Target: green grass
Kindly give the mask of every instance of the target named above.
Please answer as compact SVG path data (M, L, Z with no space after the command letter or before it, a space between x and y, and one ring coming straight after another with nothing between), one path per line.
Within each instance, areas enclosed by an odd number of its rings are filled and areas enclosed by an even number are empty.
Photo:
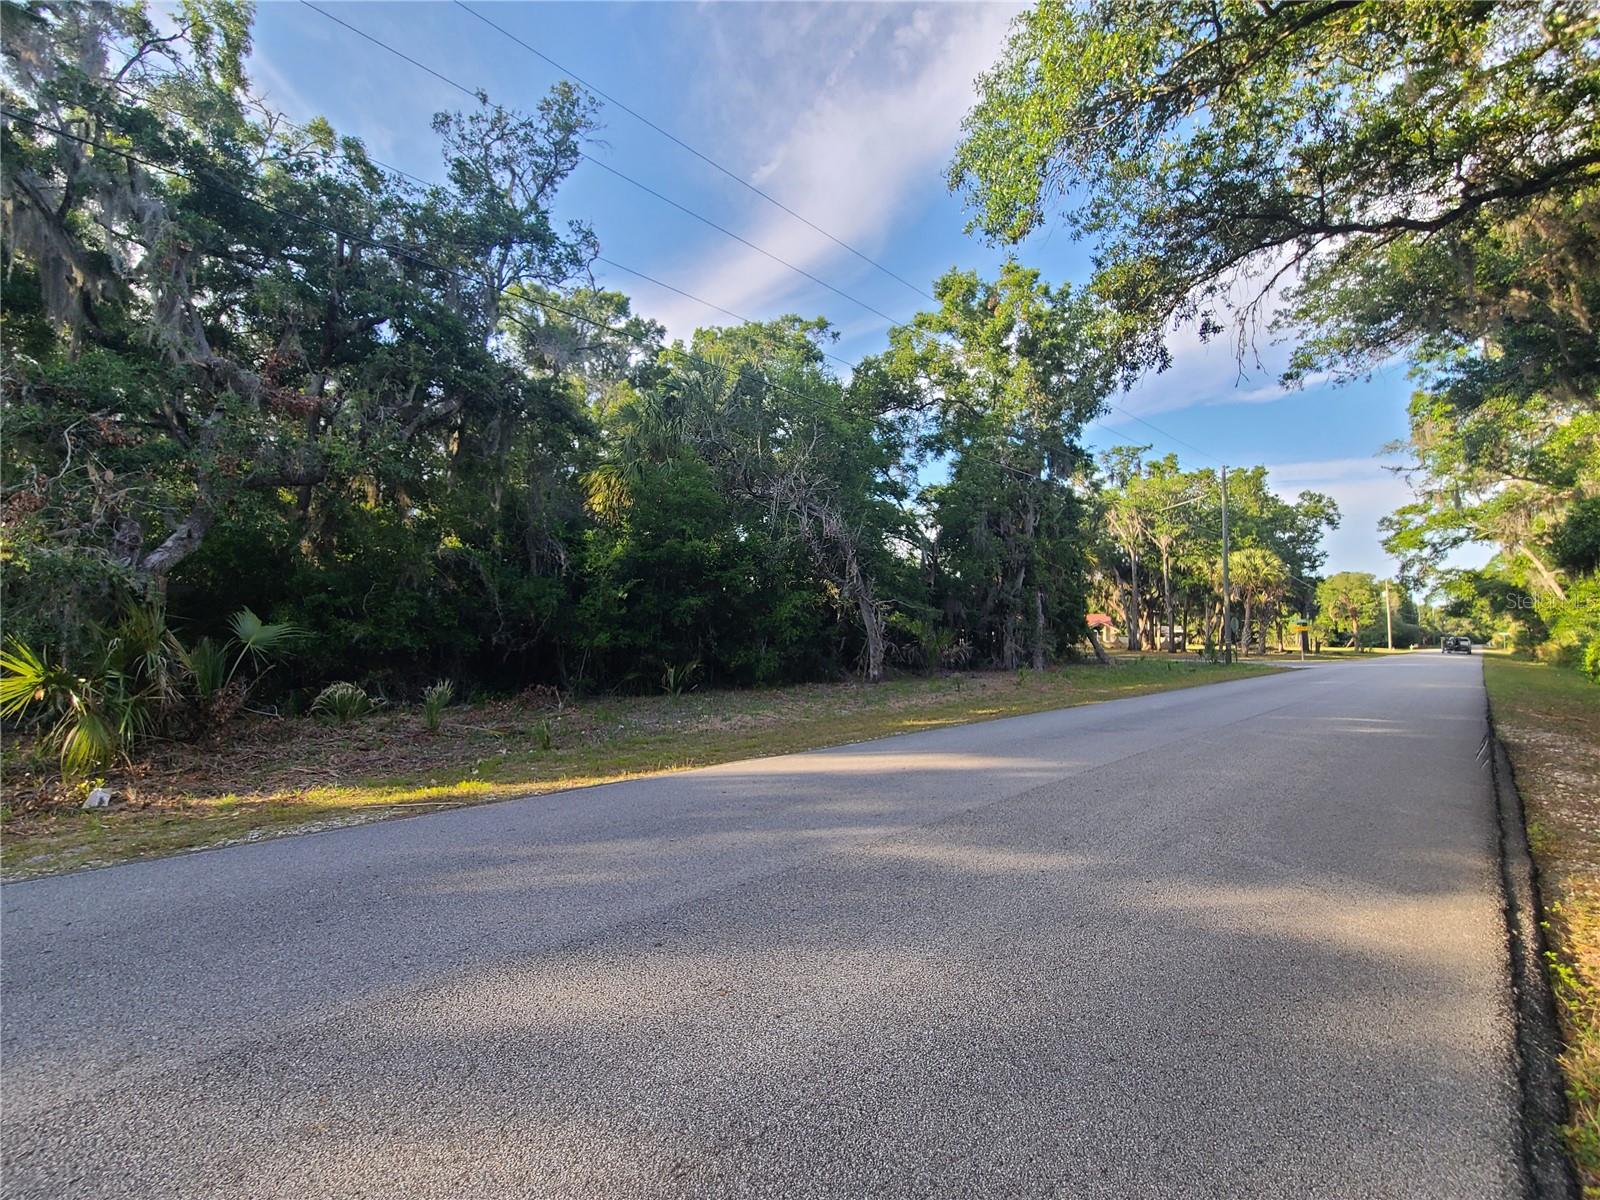
M1565 1133L1587 1197L1600 1197L1600 689L1575 671L1490 653L1484 660L1485 679L1498 733L1507 748L1525 808L1529 842L1539 872L1550 976L1566 1046L1562 1061L1571 1113Z
M1224 667L1151 657L1107 668L1085 663L1046 670L896 680L873 687L845 684L589 700L552 710L504 702L445 709L439 733L428 733L422 713L393 710L339 728L310 719L249 721L230 727L223 745L167 748L163 756L106 781L129 801L107 812L82 812L69 795L43 802L43 774L13 752L5 772L8 798L0 863L11 878L154 856L292 831L594 785L652 774L766 756L1272 673L1274 668L1255 663Z

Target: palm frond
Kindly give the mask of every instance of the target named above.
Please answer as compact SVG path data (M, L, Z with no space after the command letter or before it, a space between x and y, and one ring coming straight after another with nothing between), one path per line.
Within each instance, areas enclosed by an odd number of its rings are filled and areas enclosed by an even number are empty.
M234 614L229 623L240 650L230 677L247 656L259 668L267 664L270 659L285 652L292 643L304 636L304 631L291 622L265 623L247 606Z
M227 683L229 674L225 648L209 637L202 637L194 646L181 649L182 662L198 699L203 703L208 703Z
M62 773L67 778L79 778L114 760L124 744L112 724L91 706L73 708L58 724L51 737L58 743Z
M10 639L0 651L0 716L16 717L33 704L49 700L52 689L52 676L62 674L45 663L41 656L29 646Z

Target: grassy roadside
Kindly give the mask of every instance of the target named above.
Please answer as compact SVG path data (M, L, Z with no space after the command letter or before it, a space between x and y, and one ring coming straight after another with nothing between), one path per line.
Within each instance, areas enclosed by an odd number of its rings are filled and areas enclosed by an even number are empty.
M547 696L446 709L440 731L429 733L417 711L394 709L341 728L309 719L248 718L228 727L226 743L164 746L146 762L105 779L122 801L110 810L84 812L72 797L51 794L46 770L28 761L27 747L7 748L0 862L6 878L18 878L446 807L594 785L643 775L863 740L1271 673L1273 668L1255 664L1228 667L1147 659L1113 666L1071 665L1043 672L979 673L891 681L871 688L849 683L655 697L598 698L557 705Z
M1525 808L1529 839L1540 877L1552 985L1567 1048L1562 1059L1572 1117L1565 1133L1587 1197L1600 1197L1600 689L1574 671L1496 654L1484 658L1485 679L1498 733L1507 748Z

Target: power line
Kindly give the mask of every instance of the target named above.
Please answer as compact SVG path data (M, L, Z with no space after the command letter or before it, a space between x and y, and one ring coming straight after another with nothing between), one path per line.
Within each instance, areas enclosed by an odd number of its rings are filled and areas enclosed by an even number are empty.
M744 324L758 324L754 319L606 256L597 254L594 260L709 308ZM437 188L443 185L367 155L365 161L392 174L404 177L426 187ZM147 97L142 97L120 85L113 85L135 102L173 116L188 117L186 113L174 106L160 104ZM818 352L824 357L852 371L858 369L858 364L818 347ZM304 134L310 132L307 128L282 117L282 125L295 132ZM355 161L340 147L336 147L335 152L348 161Z
M211 185L273 214L320 228L355 243L386 251L469 283L481 282L462 270L439 262L402 245L362 235L310 216L285 209L239 189L221 185L212 179ZM8 108L0 107L0 114L39 130L121 158L131 163L194 183L200 181L193 173L165 165L33 119ZM520 298L547 311L560 314L580 323L630 339L650 349L660 349L659 344L643 335L619 328L560 304L521 293ZM502 316L530 332L540 332L508 312L501 312ZM703 366L714 367L718 365L688 351L683 351L685 356ZM780 385L768 381L768 386L799 396ZM504 295L509 287L497 293Z
M1318 585L1317 581L1308 580L1295 574L1287 569L1287 565L1285 564L1285 576L1290 580L1304 585L1314 590ZM1219 531L1214 527L1207 525L1202 527L1202 532L1208 536L1220 538ZM1247 549L1252 548L1247 546L1235 549L1235 554L1240 549ZM1197 520L1196 525L1201 525Z
M547 63L576 82L702 160L723 174L807 225L858 257L872 265L934 303L938 303L937 298L922 288L909 282L797 213L745 179L627 105L591 83L573 71L503 27L475 10L462 0L454 0L457 6ZM616 170L610 166L586 155L587 160L641 188L666 203L708 224L729 236L785 265L789 265L738 235L685 208L676 202ZM1163 430L1146 420L1107 400L1108 406L1130 419L1137 422L1169 441L1190 450L1221 466L1221 460L1191 444ZM703 304L729 315L735 315L718 305L700 299L638 272L622 267L622 269ZM832 290L838 290L806 272L800 271L808 278ZM867 305L861 306L894 323L899 323ZM301 0L309 7L316 7L308 0ZM453 80L445 80L460 88ZM846 296L855 302L861 304L859 300ZM433 73L430 68L422 67ZM802 270L796 267L790 268L796 270Z
M646 184L603 162L580 151L580 157L717 231L727 236L893 325L901 323L894 317L825 281L716 222L688 208ZM361 37L481 103L488 103L487 93L479 89L473 89L321 8L310 0L301 0L301 3ZM570 76L577 82L669 137L733 178L739 177L608 95L588 83L553 60L478 13L460 0L455 0L463 9ZM1222 460L1108 400L1107 406L1171 442L1187 449L1221 466ZM721 306L695 297L691 294L663 284L671 290L724 313L730 312ZM811 226L868 262L872 261L818 227ZM936 298L920 288L907 284L920 294L937 303ZM781 203L750 185L757 192L781 207ZM785 208L803 222L802 217Z
M892 325L900 323L898 319L873 305L830 283L814 274L673 199L653 187L582 151L577 151L578 157L611 174L712 229L736 241ZM308 0L300 0L305 6L482 104L489 104L487 93L480 89L474 89L448 76L382 40L330 13Z
M746 179L629 106L597 87L535 47L459 0L454 0L459 7L619 109L668 139L734 181L876 269L927 299L938 303L934 296L797 212Z
M439 262L402 245L361 235L307 215L290 211L238 189L213 181L212 185L266 211L328 231L353 242L386 251L469 283L481 283L463 270ZM143 167L192 182L199 182L193 173L147 159L132 153L30 118L0 105L0 114L39 130L118 157ZM520 298L547 311L560 314L580 323L629 339L650 350L659 351L665 348L643 335L613 326L565 306L523 293ZM685 348L672 347L673 351L701 367L738 372L737 363L717 364ZM962 451L971 457L1026 478L1038 478L1034 474L972 451ZM809 399L804 394L762 375L763 386L798 399ZM527 332L540 332L507 310L499 314Z
M604 256L597 256L595 260L654 285L711 308L745 324L754 325L760 323L748 317L691 293L636 269L628 267ZM822 356L854 372L860 365L819 347L818 351Z
M1168 441L1185 448L1220 466L1225 465L1222 460L1192 444L1183 440L1108 400L1106 404L1110 408L1145 427ZM1110 432L1110 427L1102 420L1100 424Z
M404 246L363 236L305 215L284 209L238 189L223 188L242 199L276 215L310 224L351 240L393 253L417 263L473 283L478 282L459 269L448 266ZM122 158L130 162L193 182L196 178L191 174L94 141L39 122L8 109L0 109L6 115L40 130ZM660 350L659 344L644 337L594 319L567 307L524 294L522 298L550 312L554 312L589 326L626 337L649 349ZM747 317L612 260L597 256L598 260L746 323L753 323ZM988 457L964 447L963 454L1024 478L1035 479L1034 473ZM402 175L430 187L439 186L433 182L369 158L373 164ZM768 379L763 379L766 386L799 399L805 399L801 394ZM831 360L842 364L853 372L860 366L819 348L819 353ZM713 368L719 365L683 349L684 357L704 367ZM503 312L506 319L529 332L536 331L510 312ZM289 126L304 131L302 127L286 121ZM456 87L465 89L454 81L446 80ZM307 0L301 0L309 7L316 8ZM406 55L394 51L401 57L411 61ZM424 70L434 73L431 69L418 64ZM176 114L176 110L168 108L167 112ZM1164 431L1148 426L1160 434ZM732 370L733 364L723 364ZM1117 405L1109 405L1123 412Z
M310 216L285 209L240 190L211 180L212 185L266 211L322 229L353 242L386 251L469 283L481 282L462 270L437 261L398 244L358 234ZM0 106L0 114L41 131L123 159L128 162L191 182L200 182L193 173L152 161L132 153L30 118L7 107ZM613 326L563 305L523 293L520 298L549 312L557 313L577 322L634 341L648 350L658 351L665 348L643 334ZM739 369L736 363L718 364L686 348L672 347L673 352L706 369L723 369L734 375ZM802 400L810 399L802 393L770 379L763 372L762 383L768 388ZM499 314L529 333L542 332L507 310ZM500 289L501 296L511 289Z
M578 152L585 161L624 180L653 197L768 258L772 261L796 273L893 325L901 323L897 318L829 283L808 271L769 251L723 225L692 210L662 193L590 155Z

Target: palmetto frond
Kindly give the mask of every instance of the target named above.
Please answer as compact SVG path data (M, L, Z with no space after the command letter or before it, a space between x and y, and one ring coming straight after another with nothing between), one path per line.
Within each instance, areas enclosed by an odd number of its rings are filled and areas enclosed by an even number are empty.
M259 668L265 666L272 658L285 652L293 642L304 636L303 630L289 622L265 623L247 606L234 614L229 623L239 650L230 678L247 656Z

